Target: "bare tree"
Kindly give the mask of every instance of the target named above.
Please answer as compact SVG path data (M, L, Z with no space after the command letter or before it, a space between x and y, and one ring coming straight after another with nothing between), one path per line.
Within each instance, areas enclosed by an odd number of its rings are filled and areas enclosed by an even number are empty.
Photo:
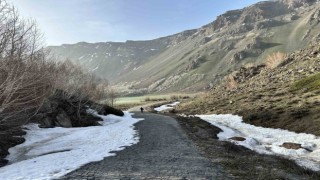
M47 63L45 58L46 54L40 43L41 34L40 34L35 22L31 20L24 20L20 18L18 13L14 7L9 5L6 1L0 0L0 19L2 20L0 24L0 96L0 123L4 123L14 125L20 125L26 122L41 104L43 100L51 90L53 86L52 79L49 74L51 68Z
M114 105L116 101L119 97L120 95L112 88L111 87L108 91L106 101L107 99L107 103L111 106L114 107Z
M80 114L80 107L90 100L98 101L106 98L107 92L108 82L102 79L98 78L84 70L80 66L74 65L71 61L59 62L54 62L50 59L49 52L44 48L43 41L43 37L39 30L35 21L22 19L16 9L4 0L0 0L0 124L21 125L27 122L36 112L46 98L54 93L58 89L63 91L66 98L77 97L79 103L74 105L78 108L79 120L81 119ZM111 94L113 101L115 99L113 94Z

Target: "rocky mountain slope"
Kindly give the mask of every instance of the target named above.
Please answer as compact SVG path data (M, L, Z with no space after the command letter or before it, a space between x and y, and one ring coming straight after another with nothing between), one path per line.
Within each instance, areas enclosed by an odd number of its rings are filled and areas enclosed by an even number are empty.
M196 91L211 88L228 73L237 68L248 63L260 64L267 55L276 51L292 52L305 46L316 39L320 38L320 23L320 7L317 0L278 0L276 1L264 1L240 10L229 11L221 15L214 21L198 29L190 30L169 36L147 41L129 41L122 43L111 42L91 43L80 42L82 43L48 47L59 57L68 58L83 65L98 75L108 79L112 84L123 87L127 90L137 90L141 92Z
M232 81L233 87L227 86L231 81L225 81L211 91L204 97L181 104L179 108L179 113L202 114L235 114L243 116L243 120L248 123L259 126L285 129L297 132L311 133L319 136L320 134L320 75L320 44L318 43L308 48L294 52L287 57L279 66L273 69L269 69L265 66L261 66L246 68L242 68L234 73L232 73L236 80Z

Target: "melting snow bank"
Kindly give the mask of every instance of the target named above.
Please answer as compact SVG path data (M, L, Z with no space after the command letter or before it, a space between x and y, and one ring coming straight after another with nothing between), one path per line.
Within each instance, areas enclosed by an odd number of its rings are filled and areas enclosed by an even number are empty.
M174 102L174 103L163 105L159 107L155 108L154 109L154 110L159 112L162 111L169 109L173 109L174 107L175 106L179 104L181 102Z
M9 149L10 155L6 158L13 164L0 168L0 180L6 180L13 179L17 180L40 179L54 179L62 176L82 166L91 162L103 160L104 157L116 155L110 151L116 151L123 150L125 146L129 146L138 143L139 139L132 125L143 119L134 119L127 111L123 117L111 115L105 116L98 115L94 112L91 112L103 118L102 126L98 126L82 128L56 128L44 129L40 128L35 124L30 124L26 126L28 130L25 137L26 141L24 143Z
M293 160L299 165L316 171L320 171L320 138L314 135L310 134L300 133L296 133L285 130L259 127L253 125L247 124L242 122L242 118L240 116L230 115L197 115L197 116L213 125L218 127L224 131L220 133L219 132L218 136L220 140L227 140L246 147L259 153L267 154L280 155ZM296 150L292 149L287 149L281 146L286 142L302 144L301 145L302 148ZM235 141L228 139L233 137L243 137L247 140L243 141Z

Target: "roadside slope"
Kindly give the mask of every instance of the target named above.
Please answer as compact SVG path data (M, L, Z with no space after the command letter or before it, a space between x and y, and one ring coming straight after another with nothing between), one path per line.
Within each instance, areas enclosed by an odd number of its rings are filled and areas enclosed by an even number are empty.
M243 116L244 122L258 126L287 129L292 131L309 133L320 136L320 82L320 44L316 44L305 49L297 51L289 55L281 66L274 69L268 69L264 67L259 67L243 68L234 73L234 77L235 81L232 82L226 80L225 82L211 91L204 97L184 103L179 106L181 113L194 114L234 114ZM231 83L235 86L232 88L226 88Z

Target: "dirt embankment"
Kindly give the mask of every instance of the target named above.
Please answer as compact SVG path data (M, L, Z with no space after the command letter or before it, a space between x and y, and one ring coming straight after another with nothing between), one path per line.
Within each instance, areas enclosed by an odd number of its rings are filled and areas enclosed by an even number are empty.
M241 146L238 146L230 142L218 140L217 135L222 130L196 117L184 118L186 117L175 116L181 126L190 138L195 142L197 146L204 154L207 157L213 162L221 164L224 169L236 179L320 179L320 174L301 168L292 161L279 157L259 154L252 151Z

